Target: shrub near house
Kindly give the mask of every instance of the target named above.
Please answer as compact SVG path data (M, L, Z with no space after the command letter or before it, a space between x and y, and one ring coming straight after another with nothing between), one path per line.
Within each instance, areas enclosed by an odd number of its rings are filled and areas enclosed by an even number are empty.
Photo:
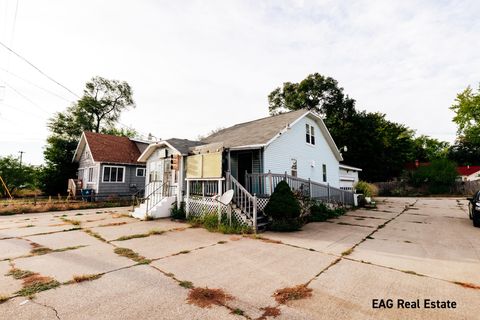
M301 208L298 200L296 199L287 182L281 181L276 187L270 198L268 203L264 210L265 214L271 218L272 222L269 228L274 231L295 231L300 229L302 224L300 220Z

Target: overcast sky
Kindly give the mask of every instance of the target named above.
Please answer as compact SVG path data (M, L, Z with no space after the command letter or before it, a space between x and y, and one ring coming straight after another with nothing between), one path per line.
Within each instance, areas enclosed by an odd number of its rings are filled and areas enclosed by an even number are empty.
M314 72L336 78L347 94L357 101L357 108L386 113L388 119L408 125L419 134L426 134L443 140L454 141L456 131L449 108L458 92L470 85L476 88L480 80L480 1L162 1L80 1L0 0L0 40L75 93L81 96L85 82L96 75L126 81L132 86L137 107L122 116L121 122L146 134L150 132L159 138L181 137L193 139L214 129L268 115L267 94L285 81L297 82ZM76 100L75 96L46 78L26 63L0 47L0 155L17 154L20 150L25 151L24 160L34 164L42 164L47 119Z

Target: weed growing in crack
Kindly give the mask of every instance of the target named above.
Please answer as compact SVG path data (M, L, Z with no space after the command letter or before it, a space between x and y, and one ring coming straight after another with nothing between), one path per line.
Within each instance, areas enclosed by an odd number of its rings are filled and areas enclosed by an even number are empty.
M287 303L289 301L302 299L307 298L312 296L312 289L307 287L306 285L302 284L303 285L299 285L292 287L284 288L276 291L273 295L273 296L278 303L283 304Z
M117 247L114 250L115 253L121 256L123 256L132 260L140 264L148 264L152 261L150 259L146 259L146 258L142 256L130 249L126 248Z
M465 288L476 289L480 289L480 286L470 283L467 283L455 281L454 283L453 281L453 283L461 286Z
M1 304L7 301L10 297L5 295L0 295L0 304Z
M29 252L33 255L43 255L52 252L53 250L49 248L40 246L42 247L36 247L34 248Z
M51 277L43 276L36 274L30 276L23 279L23 288L16 293L22 296L31 296L38 292L48 290L59 286L61 284Z
M343 256L347 256L349 255L353 252L353 248L349 248L351 249L346 250L340 254Z
M79 283L81 282L90 281L98 279L103 275L100 274L88 274L84 275L74 275L73 278L73 282Z
M189 281L181 281L180 280L179 285L184 288L191 289L194 287L193 283Z
M12 276L14 278L18 280L18 279L22 279L30 276L35 274L34 272L27 270L23 270L16 268L12 268L6 275Z
M84 229L83 231L88 234L96 238L101 241L106 242L106 240L99 234L89 229Z
M244 316L245 314L246 313L242 310L238 308L236 308L230 312L232 313L232 314Z
M224 292L222 289L198 288L191 289L187 298L187 302L202 308L209 308L213 305L225 305L226 302L233 299L233 297Z
M266 317L271 317L275 318L279 316L281 314L281 310L277 307L262 307L264 308L260 308L263 312L264 310L263 314L256 320L265 320L268 318Z

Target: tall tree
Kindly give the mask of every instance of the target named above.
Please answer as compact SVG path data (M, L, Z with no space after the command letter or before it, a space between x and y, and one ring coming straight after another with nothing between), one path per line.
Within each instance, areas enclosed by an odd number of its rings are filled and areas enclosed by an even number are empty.
M449 148L449 143L447 142L432 138L425 135L420 135L413 140L414 146L414 159L424 162L429 162L433 160L438 159L444 158L447 156Z
M457 135L465 141L467 141L476 145L480 145L480 85L476 92L474 92L469 85L465 90L458 94L453 105L449 108L455 112L453 120L458 126Z
M73 155L82 132L86 131L103 132L108 134L125 135L130 136L136 133L133 129L117 129L116 126L122 111L135 106L132 95L132 91L128 83L115 80L110 80L100 77L94 77L85 87L84 94L77 103L69 107L63 112L56 113L49 121L47 125L51 133L47 140L47 144L44 151L44 156L46 164L41 179L43 191L49 194L65 193L67 189L67 180L76 176L77 165L72 162Z

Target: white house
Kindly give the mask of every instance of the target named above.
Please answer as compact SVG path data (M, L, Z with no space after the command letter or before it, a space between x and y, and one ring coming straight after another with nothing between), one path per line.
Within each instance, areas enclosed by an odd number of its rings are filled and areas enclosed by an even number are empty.
M246 217L257 227L258 212L265 206L277 183L285 179L295 191L302 192L311 197L327 201L353 204L353 193L340 189L341 183L339 167L342 156L320 116L308 110L298 110L235 125L219 131L200 141L173 139L163 141L150 145L139 158L138 162L146 162L147 172L146 203L136 210L136 216L143 217L150 215L154 217L164 216L166 208L170 208L175 196L177 203L185 201L187 212L197 213L216 208L217 204L211 198L228 189L234 190L233 201L236 205L238 215ZM168 201L162 199L170 197ZM163 205L163 209L158 208Z
M340 164L339 167L339 179L340 179L339 183L340 189L345 190L350 190L350 191L354 190L355 183L356 184L359 180L359 174L362 170L362 169L350 166L344 164Z

